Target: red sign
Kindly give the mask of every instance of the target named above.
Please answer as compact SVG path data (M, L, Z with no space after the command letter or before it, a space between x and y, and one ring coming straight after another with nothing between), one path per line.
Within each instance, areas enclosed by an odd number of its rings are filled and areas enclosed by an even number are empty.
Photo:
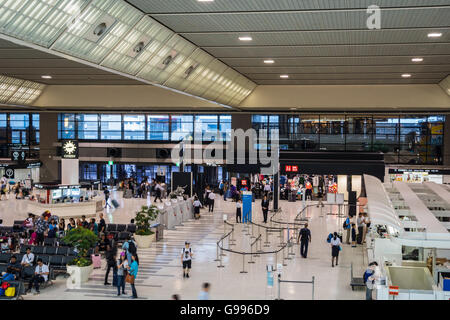
M247 185L247 180L242 180L241 183L241 185Z
M391 295L398 296L399 294L399 287L397 286L389 286L389 295Z
M288 172L298 172L298 166L290 165L286 165L285 167L285 171Z

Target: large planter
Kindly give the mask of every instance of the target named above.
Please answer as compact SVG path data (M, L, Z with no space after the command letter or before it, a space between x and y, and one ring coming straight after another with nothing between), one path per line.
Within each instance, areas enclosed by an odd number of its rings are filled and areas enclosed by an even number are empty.
M72 266L67 265L67 272L70 276L67 280L66 284L67 288L73 289L74 288L80 288L80 285L87 282L93 270L93 266L92 264L89 266L84 267Z
M156 240L156 233L155 233L151 235L136 235L135 233L134 238L135 240L138 248L150 248L151 244Z

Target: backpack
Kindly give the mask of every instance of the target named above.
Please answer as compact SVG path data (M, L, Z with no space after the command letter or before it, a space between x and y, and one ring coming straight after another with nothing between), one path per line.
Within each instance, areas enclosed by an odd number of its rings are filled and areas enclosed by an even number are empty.
M350 223L349 218L347 218L343 224L343 229L348 229L349 227L349 221Z
M369 277L373 275L373 274L372 272L368 272L367 269L364 273L363 277L364 281L364 283L365 285Z
M130 241L128 241L128 251L132 254L136 254L136 252L137 250L135 245L134 242Z
M326 241L329 243L331 243L331 240L334 236L331 232L328 236Z

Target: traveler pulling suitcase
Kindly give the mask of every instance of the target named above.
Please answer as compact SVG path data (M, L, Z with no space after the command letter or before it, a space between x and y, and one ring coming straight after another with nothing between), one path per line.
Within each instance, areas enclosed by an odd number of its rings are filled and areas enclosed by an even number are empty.
M94 269L101 268L101 257L102 256L98 255L93 254L92 256L91 254L92 264L93 262L93 267Z
M111 200L112 205L117 209L119 206L119 202L118 204L117 200L113 199L114 200Z

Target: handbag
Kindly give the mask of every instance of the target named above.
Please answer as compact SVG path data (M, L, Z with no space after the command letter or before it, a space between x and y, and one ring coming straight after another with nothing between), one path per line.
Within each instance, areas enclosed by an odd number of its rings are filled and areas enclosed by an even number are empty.
M126 283L134 284L134 282L135 280L133 275L129 274L127 274L126 279L125 278Z
M15 296L16 288L12 286L10 287L8 287L5 291L5 296L9 297L13 297Z

